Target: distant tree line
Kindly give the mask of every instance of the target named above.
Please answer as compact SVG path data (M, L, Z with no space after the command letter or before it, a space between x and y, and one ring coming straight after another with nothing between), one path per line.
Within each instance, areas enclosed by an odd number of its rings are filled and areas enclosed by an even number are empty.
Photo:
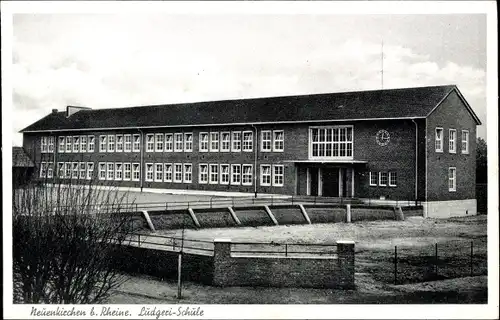
M485 140L479 137L477 139L476 166L476 183L487 183L487 145Z

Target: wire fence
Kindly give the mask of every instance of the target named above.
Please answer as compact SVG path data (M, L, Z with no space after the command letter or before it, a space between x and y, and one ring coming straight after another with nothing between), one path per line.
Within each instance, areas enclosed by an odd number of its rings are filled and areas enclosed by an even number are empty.
M388 283L401 284L440 280L487 274L487 258L486 239L475 239L473 240L458 240L421 246L412 246L396 245L392 252L374 250L366 253L369 257L365 258L372 264L369 268L375 279Z
M162 211L203 208L218 208L257 205L282 205L287 204L291 205L306 204L342 205L349 204L375 207L383 205L402 206L407 206L411 207L420 206L421 202L409 201L401 201L395 200L390 202L377 200L369 200L362 202L358 199L351 198L331 197L303 196L283 196L277 197L273 196L265 197L232 197L228 198L212 197L208 200L175 201L165 202L142 202L120 203L120 212L158 211ZM101 204L92 204L86 205L86 209L94 212L109 211L108 204L103 203Z
M305 243L287 243L265 242L232 242L231 247L231 253L237 256L267 255L274 256L290 257L309 256L332 256L336 254L337 244ZM182 253L186 252L207 255L213 255L214 251L214 242L205 240L185 238L174 236L155 235L140 233L134 233L129 236L125 242L127 244L145 248L164 250Z

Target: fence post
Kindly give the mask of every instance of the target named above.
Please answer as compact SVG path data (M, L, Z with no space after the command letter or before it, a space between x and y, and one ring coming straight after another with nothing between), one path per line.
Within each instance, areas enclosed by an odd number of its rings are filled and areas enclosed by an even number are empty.
M138 245L140 248L140 234L138 234Z
M436 279L438 275L438 245L439 244L435 243L435 275Z
M397 266L398 259L397 256L397 246L395 246L394 251L394 283L396 286L397 282L397 271L398 273Z
M210 199L210 208L212 208L212 196Z
M473 276L473 241L471 241L470 246L470 276Z
M285 243L285 255L287 258L287 251L288 253L287 247L287 243Z
M182 298L182 285L181 281L182 271L182 249L179 253L178 258L178 280L177 278L178 289L177 298L180 299Z
M338 258L337 260L339 287L345 289L354 289L355 285L355 279L354 275L355 269L355 261L354 257L355 253L355 245L354 241L337 241L337 252Z

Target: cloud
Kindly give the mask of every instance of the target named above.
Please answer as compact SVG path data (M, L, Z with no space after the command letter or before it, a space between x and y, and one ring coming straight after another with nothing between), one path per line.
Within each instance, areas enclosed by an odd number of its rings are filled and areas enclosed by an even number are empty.
M14 107L15 116L14 131L19 130L47 114L54 108L63 109L67 104L82 105L94 108L112 107L252 97L376 89L380 88L381 52L380 43L353 39L342 41L323 41L322 37L309 39L307 45L299 46L293 39L285 38L283 42L273 43L266 38L267 47L253 41L237 41L237 34L232 35L235 43L219 39L211 46L206 46L210 41L188 41L181 37L162 42L160 37L154 42L134 43L122 32L119 37L111 39L109 32L103 31L106 35L93 39L83 36L71 46L64 42L45 43L15 39L13 49L13 66L12 70ZM481 119L486 120L485 93L485 71L468 65L462 65L449 61L443 64L430 60L430 56L397 44L385 43L384 48L384 87L389 88L447 84L457 84ZM484 125L479 132L484 138L486 130ZM21 135L15 135L16 142L20 143Z

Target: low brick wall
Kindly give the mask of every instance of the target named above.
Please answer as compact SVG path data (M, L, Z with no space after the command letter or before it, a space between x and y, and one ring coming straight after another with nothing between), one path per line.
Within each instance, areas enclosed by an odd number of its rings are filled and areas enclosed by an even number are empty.
M145 274L165 279L176 279L178 266L178 253L176 252L142 247L124 245L116 251L113 257L109 257L113 260L113 265L119 270L127 272ZM182 264L182 276L183 280L199 282L205 284L211 285L213 276L213 256L199 255L197 254L183 253Z
M255 257L244 257L231 255L231 241L215 240L214 245L214 262L213 285L224 287L231 286L255 286L280 287L336 288L349 289L354 288L354 242L338 242L337 247L338 257L271 257L267 256Z
M360 221L383 220L396 220L396 216L395 214L394 207L388 206L367 207L361 206L351 206L351 221L355 222L356 221Z
M304 205L304 209L305 208L312 223L317 223L346 222L346 210L345 206L333 205Z
M156 230L167 229L180 229L184 227L187 228L196 228L193 221L186 208L181 210L157 211L148 211L151 220Z
M266 212L263 206L256 206L252 207L233 207L236 215L240 221L242 226L270 226L274 225L273 221L271 220L269 216Z

